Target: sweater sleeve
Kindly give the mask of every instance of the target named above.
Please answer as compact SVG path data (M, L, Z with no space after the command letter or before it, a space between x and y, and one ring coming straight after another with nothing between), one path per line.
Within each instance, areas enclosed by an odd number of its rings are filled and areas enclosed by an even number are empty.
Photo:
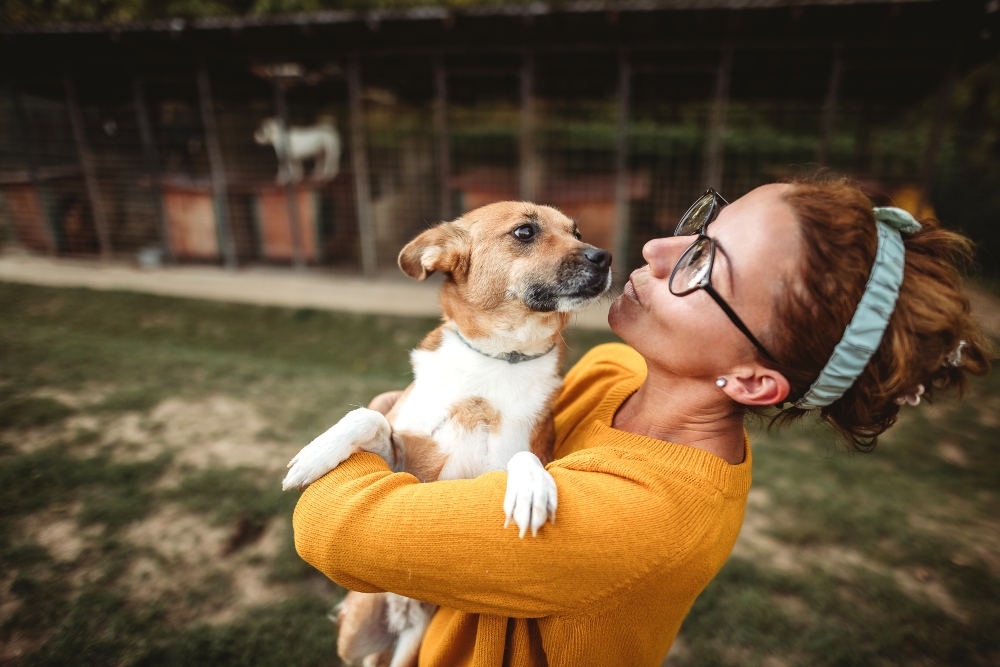
M641 579L653 570L659 574L682 565L712 523L720 495L717 490L674 475L649 475L651 461L630 451L602 447L556 461L549 466L560 493L556 524L546 524L535 537L519 539L516 525L504 530L503 499L507 474L495 471L473 479L420 483L408 473L393 473L375 454L356 454L312 485L301 496L293 518L296 548L302 557L333 580L350 589L367 592L388 591L466 612L519 617L536 617L570 614Z

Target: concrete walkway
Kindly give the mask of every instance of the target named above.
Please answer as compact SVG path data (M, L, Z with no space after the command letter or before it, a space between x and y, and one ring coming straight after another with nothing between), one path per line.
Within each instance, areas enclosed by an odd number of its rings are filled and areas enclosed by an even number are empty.
M441 278L437 274L424 282L410 280L398 272L388 272L371 280L354 275L339 275L315 269L296 271L286 268L249 267L233 271L211 266L175 266L144 270L126 262L104 263L97 260L55 259L13 251L0 254L0 281L58 287L82 287L101 290L120 290L162 295L252 304L366 313L437 317L441 312L436 298ZM986 333L1000 339L1000 303L994 295L970 286L968 290L973 314ZM608 300L576 315L570 326L607 331Z
M0 281L56 287L81 287L100 290L120 290L170 296L296 308L307 307L326 310L413 316L437 316L441 314L437 298L440 276L434 276L424 282L411 281L401 274L388 273L373 279L333 274L318 270L295 271L291 269L254 267L230 271L219 267L197 266L174 266L145 270L128 263L105 263L95 260L55 259L16 252L0 253ZM606 330L608 301L576 315L571 325L588 329Z

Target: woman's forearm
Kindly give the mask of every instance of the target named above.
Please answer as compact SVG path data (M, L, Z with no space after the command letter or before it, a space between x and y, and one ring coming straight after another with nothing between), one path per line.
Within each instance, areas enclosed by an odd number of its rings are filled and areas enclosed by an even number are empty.
M373 454L357 454L305 490L292 518L299 555L335 581L351 589L369 592L384 590L468 612L530 617L570 614L655 570L670 569L672 561L682 560L700 538L712 513L712 497L699 493L680 495L667 505L644 484L599 471L581 471L558 466L549 467L561 491L557 523L543 527L536 538L519 539L516 527L504 528L503 500L507 474L495 471L472 480L455 480L422 484L409 474L393 474L385 463ZM662 527L664 522L677 524L665 533ZM655 531L635 529L659 523Z

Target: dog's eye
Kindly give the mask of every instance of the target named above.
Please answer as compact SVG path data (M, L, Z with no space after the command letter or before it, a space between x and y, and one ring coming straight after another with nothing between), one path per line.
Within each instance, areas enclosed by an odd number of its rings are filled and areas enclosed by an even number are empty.
M578 230L574 230L573 232L573 236L578 240L582 240L582 236L580 232Z
M526 224L517 228L512 232L515 238L523 242L531 241L535 235L535 229L532 225Z

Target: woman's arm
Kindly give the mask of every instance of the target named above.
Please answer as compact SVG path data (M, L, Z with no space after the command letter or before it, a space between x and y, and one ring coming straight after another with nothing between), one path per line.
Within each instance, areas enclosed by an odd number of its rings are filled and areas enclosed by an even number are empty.
M714 521L719 495L708 489L669 481L670 475L652 474L649 460L590 451L585 455L571 456L549 467L560 491L558 522L543 527L536 538L519 539L516 526L504 529L503 501L507 474L495 471L475 479L420 483L408 473L393 474L379 456L356 454L304 491L293 517L296 545L301 556L335 581L351 589L368 592L389 591L467 612L529 617L568 614L609 595L653 571L661 573L685 560Z

